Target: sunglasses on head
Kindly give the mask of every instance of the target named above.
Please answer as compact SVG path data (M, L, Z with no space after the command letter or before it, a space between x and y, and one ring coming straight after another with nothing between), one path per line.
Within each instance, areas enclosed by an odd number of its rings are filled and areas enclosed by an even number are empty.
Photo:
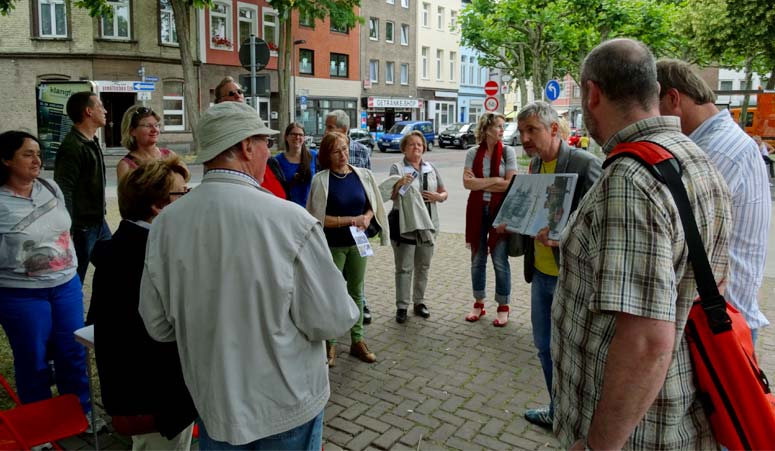
M143 117L153 115L154 113L152 109L148 107L140 107L135 110L135 111L132 116L132 124L136 124L139 119Z

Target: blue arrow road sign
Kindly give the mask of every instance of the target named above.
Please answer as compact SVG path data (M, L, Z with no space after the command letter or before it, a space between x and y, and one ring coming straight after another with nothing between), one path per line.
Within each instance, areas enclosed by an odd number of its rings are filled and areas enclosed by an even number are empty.
M545 95L547 100L552 101L556 100L560 94L560 83L556 80L551 80L546 84L545 91Z
M155 91L155 84L151 82L134 82L133 85L133 90L136 91Z
M146 75L145 77L145 81L148 82L158 82L159 80L158 76L154 76Z

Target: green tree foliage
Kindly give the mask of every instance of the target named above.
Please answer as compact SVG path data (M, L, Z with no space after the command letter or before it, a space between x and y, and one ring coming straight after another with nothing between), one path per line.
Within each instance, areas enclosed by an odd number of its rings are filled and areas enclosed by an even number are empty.
M546 80L569 74L578 81L580 65L584 57L594 46L607 39L626 36L642 40L658 55L678 56L685 52L687 47L679 34L675 32L675 23L679 18L679 8L675 1L663 0L547 0L543 1L511 0L506 2L494 0L474 0L461 12L462 44L482 52L480 60L485 65L501 68L518 81L524 102L526 91L523 80L531 80L537 99Z

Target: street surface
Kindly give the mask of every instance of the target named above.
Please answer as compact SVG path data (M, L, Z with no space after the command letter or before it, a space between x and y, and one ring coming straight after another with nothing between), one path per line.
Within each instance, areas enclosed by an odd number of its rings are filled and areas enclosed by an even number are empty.
M463 150L435 149L425 157L437 166L450 193L449 200L440 206L442 230L432 264L427 293L431 318L424 320L411 314L407 322L401 326L394 321L394 268L391 248L375 246L375 255L369 258L366 279L366 294L374 317L372 325L366 326L365 340L379 360L370 366L348 355L349 338L343 337L339 340L337 365L330 370L331 397L325 411L324 444L326 451L374 449L430 450L445 449L478 450L515 449L557 449L559 445L549 432L526 422L522 416L524 409L547 404L548 396L532 342L529 305L529 287L522 278L522 258L511 258L512 278L511 317L508 325L500 330L491 326L495 305L491 300L487 305L488 314L476 323L466 323L463 318L471 306L470 257L463 238L467 192L462 187ZM771 230L767 271L761 295L765 315L775 321L775 273L772 262L775 258L775 238ZM772 379L775 374L775 327L762 330L758 347L759 362ZM401 158L400 154L385 154L373 153L373 169L379 181L386 176L390 165ZM100 449L131 449L129 438L105 432L101 434ZM113 230L119 221L115 197L115 171L111 167L109 187L109 221ZM83 435L64 441L66 449L93 449L93 437ZM201 179L201 165L191 165L193 186ZM488 267L488 294L494 290L492 267ZM89 275L85 286L87 303L91 289Z

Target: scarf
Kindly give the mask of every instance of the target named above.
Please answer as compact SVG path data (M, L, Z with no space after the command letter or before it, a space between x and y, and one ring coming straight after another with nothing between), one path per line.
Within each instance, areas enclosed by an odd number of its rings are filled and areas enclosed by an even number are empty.
M484 190L472 190L469 195L466 210L466 229L465 233L466 241L474 255L478 251L482 222L482 214L485 204L483 198ZM503 143L499 140L490 158L490 172L489 177L500 177L499 173L503 152ZM483 178L483 160L488 147L485 140L479 146L475 155L472 170L476 178ZM491 192L491 197L489 203L489 217L494 220L506 192ZM487 245L490 253L500 239L506 238L509 234L498 234L489 223Z

